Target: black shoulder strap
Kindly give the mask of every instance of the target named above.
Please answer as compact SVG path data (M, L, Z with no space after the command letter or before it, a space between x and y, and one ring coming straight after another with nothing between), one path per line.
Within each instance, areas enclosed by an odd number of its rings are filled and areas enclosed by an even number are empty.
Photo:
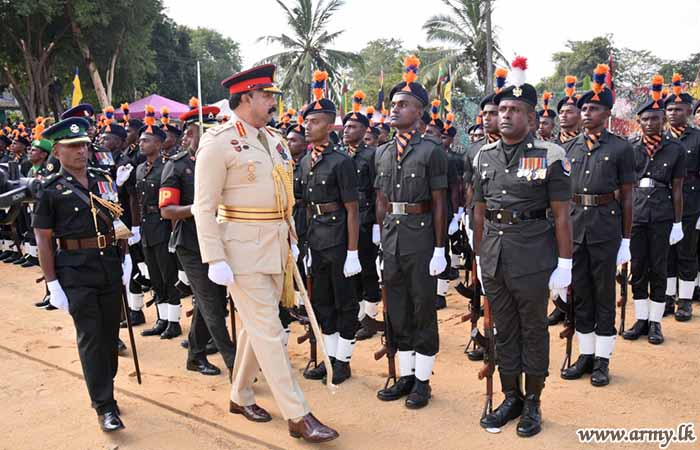
M89 198L76 187L76 186L69 182L64 178L63 183L68 186L69 186L73 193L90 208L92 209L93 206ZM103 221L103 222L109 226L113 226L113 220L110 220L108 216L99 208L95 207L97 214Z

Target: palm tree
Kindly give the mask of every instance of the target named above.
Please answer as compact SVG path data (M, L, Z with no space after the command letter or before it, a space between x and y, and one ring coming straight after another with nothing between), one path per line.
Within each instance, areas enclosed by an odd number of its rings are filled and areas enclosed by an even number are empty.
M276 0L279 6L285 11L292 33L275 36L262 36L257 40L285 47L285 51L267 57L257 63L275 63L281 70L283 78L281 85L281 89L292 94L292 99L299 107L310 100L310 86L313 70L327 70L330 80L329 87L332 96L338 99L341 77L339 70L352 64L362 64L361 58L357 54L328 48L345 30L330 32L326 29L331 16L344 4L344 0L319 0L315 7L312 0L296 0L296 5L291 8L287 7L282 0Z
M425 69L431 71L440 66L446 67L451 65L454 78L467 75L475 72L479 83L487 88L490 84L489 75L493 68L493 62L489 62L488 55L491 51L496 60L506 61L493 34L489 41L487 31L490 26L490 15L493 1L487 0L442 0L451 10L451 14L441 14L433 16L427 20L423 26L429 41L438 41L453 45L454 48L439 49L434 51L435 62Z

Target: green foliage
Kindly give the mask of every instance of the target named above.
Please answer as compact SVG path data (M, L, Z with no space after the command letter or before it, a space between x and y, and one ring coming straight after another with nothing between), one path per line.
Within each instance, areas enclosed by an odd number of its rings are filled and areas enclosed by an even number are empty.
M239 72L242 67L239 44L232 40L211 29L198 28L189 31L191 42L192 53L195 59L200 61L201 70L202 92L203 102L210 103L228 96L228 92L221 86L220 82L234 73Z

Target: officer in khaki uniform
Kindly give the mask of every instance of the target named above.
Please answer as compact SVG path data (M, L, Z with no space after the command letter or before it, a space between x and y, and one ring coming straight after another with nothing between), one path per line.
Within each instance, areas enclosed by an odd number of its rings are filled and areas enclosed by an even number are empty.
M234 299L242 326L237 342L237 355L233 369L230 411L257 422L271 421L270 415L255 403L253 385L260 368L284 417L288 422L290 435L312 442L322 442L338 438L338 433L322 424L312 415L294 375L283 341L284 332L278 316L285 278L285 268L289 268L290 250L298 257L291 213L293 198L291 190L291 158L277 131L265 126L275 111L276 100L272 94L279 91L273 84L274 65L263 65L235 75L221 82L231 95L230 104L234 112L229 121L208 131L201 139L195 169L195 196L192 210L197 226L197 233L203 263L209 264L208 275L213 282L228 287Z

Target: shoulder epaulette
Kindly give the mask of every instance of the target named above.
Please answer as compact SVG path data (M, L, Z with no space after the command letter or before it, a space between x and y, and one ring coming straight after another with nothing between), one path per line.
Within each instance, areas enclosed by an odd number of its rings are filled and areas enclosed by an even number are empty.
M536 139L534 141L534 147L547 150L547 160L549 164L550 164L556 161L564 159L566 155L566 152L563 147L553 142Z
M490 143L484 144L486 145L481 146L480 151L487 151L493 149L497 147L499 141L495 141L497 142Z
M207 132L211 134L212 135L217 135L226 130L232 127L234 127L235 123L234 121L230 120L225 123L218 125L208 129Z
M170 160L175 161L179 160L188 155L188 151L184 150L169 158Z
M442 145L442 141L436 137L431 135L426 134L421 138L435 144L439 144Z

